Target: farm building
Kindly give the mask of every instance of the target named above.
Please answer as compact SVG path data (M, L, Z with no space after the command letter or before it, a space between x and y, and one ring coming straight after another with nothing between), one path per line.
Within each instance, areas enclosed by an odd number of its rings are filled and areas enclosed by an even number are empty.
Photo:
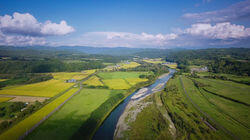
M76 79L70 79L66 80L66 83L75 83L76 81Z

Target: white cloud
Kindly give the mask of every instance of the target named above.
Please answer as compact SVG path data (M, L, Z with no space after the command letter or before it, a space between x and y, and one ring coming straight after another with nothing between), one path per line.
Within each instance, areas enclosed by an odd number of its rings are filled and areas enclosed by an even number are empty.
M30 14L29 13L25 13L23 14L15 12L12 16L8 15L0 16L0 45L24 46L29 45L27 46L40 45L45 45L46 41L45 37L52 36L56 36L65 35L75 31L73 27L67 25L66 21L62 20L59 24L51 22L49 20L44 23L38 22L36 18Z
M238 39L245 38L250 36L250 28L245 28L244 26L240 25L230 24L229 22L226 22L222 23L218 23L213 26L214 25L203 23L194 24L189 28L185 29L184 33L186 34L190 34L195 36L199 36L211 39L224 39L222 40L229 39Z
M239 2L228 7L220 10L211 11L199 13L187 13L183 15L184 18L193 22L193 21L198 22L204 22L208 23L215 22L229 22L237 20L241 20L243 19L247 21L250 21L250 0L246 0L246 1Z
M13 16L8 15L2 16L0 16L0 30L5 34L15 34L19 35L36 36L41 36L60 35L64 35L74 32L74 28L68 25L67 24L64 20L60 22L60 24L50 22L52 21L47 21L44 23L38 22L35 17L28 13L25 13L23 14L15 12L13 15Z
M125 32L87 32L89 33L85 33L79 41L83 45L93 46L102 47L116 47L120 46L125 47L146 47L165 46L170 41L175 39L179 36L178 35L171 33L173 34L156 34L156 35L145 33L138 34Z
M45 39L42 37L34 37L30 36L14 35L4 35L4 34L0 32L0 45L15 46L28 46L41 45L45 45L46 43Z

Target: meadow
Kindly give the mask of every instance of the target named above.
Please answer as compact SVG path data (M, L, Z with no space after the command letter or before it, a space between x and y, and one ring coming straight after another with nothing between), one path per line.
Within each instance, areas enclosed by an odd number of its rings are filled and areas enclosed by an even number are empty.
M102 105L105 101L114 96L120 93L124 93L124 91L120 90L97 89L82 89L81 92L76 95L70 100L58 111L42 124L27 137L27 139L70 139L73 135L86 121L97 108Z
M46 105L36 112L26 118L15 125L4 132L0 135L0 139L18 139L21 137L29 130L38 123L45 117L49 114L54 110L66 100L70 97L77 91L80 89L78 88L73 88L71 89L54 100Z

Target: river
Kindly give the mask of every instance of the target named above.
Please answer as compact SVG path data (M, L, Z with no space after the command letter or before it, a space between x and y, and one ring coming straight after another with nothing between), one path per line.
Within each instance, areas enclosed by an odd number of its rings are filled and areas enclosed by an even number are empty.
M116 127L118 121L120 116L121 116L126 106L134 95L139 91L137 90L129 96L120 104L114 109L99 128L95 134L93 138L93 140L112 140ZM175 71L174 69L169 69L169 74L166 74L159 77L154 83L147 87L146 88L148 89L143 96L139 96L138 98L132 100L136 100L145 96L156 92L162 90L167 82L173 75ZM164 86L160 86L163 85L165 85Z

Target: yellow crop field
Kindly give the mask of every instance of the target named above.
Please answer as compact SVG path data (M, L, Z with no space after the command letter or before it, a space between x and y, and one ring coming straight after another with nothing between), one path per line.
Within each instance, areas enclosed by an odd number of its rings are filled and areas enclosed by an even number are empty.
M7 101L13 98L11 97L0 97L0 103L3 102Z
M177 68L177 64L175 63L173 64L167 64L167 66L173 69L176 69Z
M103 84L97 76L93 76L91 77L87 80L82 83L90 86L103 86Z
M47 81L32 84L22 85L11 86L5 87L1 90L0 89L0 94L15 95L36 96L47 97L52 97L61 92L67 89L73 85L75 84L73 83L66 83L63 81L52 79Z
M105 79L107 80L103 80L104 84L110 88L111 89L129 89L130 87L130 85L123 79Z
M127 64L123 63L118 64L121 66L119 67L125 69L129 68L133 68L139 66L140 64L135 62L131 62Z
M30 84L24 85L7 86L0 90L0 94L13 95L35 96L46 97L52 97L56 95L61 92L62 92L71 87L75 83L66 83L65 80L70 79L74 79L79 80L85 78L89 75L95 72L95 70L87 70L83 72L64 72L52 73L52 74L54 78L50 80L37 83Z
M135 78L126 78L125 80L131 85L133 86L134 85L138 83L147 81L149 79Z
M158 64L163 63L165 62L161 60L163 59L158 58L160 59L145 59L142 61L149 63Z
M42 108L28 117L12 127L0 135L0 139L2 140L11 139L16 140L14 139L19 139L26 131L30 129L46 116L61 104L76 92L79 88L72 88L72 89L62 95L53 101L46 105Z
M94 70L86 70L82 72L62 72L52 73L52 74L54 78L55 79L62 80L73 79L80 80L85 78L91 74L92 74L96 71Z
M0 83L1 82L8 80L9 79L0 79Z

